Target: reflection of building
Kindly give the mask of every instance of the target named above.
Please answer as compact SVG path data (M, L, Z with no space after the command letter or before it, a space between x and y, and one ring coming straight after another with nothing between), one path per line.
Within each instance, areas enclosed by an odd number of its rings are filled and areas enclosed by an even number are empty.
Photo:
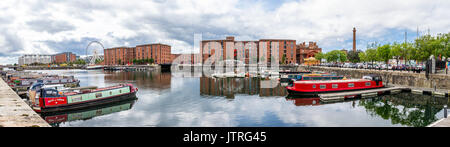
M28 55L24 55L18 58L18 64L21 65L37 63L42 64L48 64L52 62L52 56L50 55L31 54L26 54Z
M133 60L152 59L154 60L154 63L159 64L170 64L174 58L174 57L171 53L171 46L163 44L158 43L156 44L151 44L139 45L135 47L121 47L109 48L104 50L105 62L106 65L116 65L133 64Z
M297 63L304 63L305 59L313 57L315 57L315 54L322 52L322 48L319 48L316 42L309 42L309 43L307 46L305 42L301 43L302 44L297 45L297 53L298 51L297 58Z
M260 84L262 79L256 78L234 78L230 79L226 78L216 78L200 77L200 93L203 95L221 96L225 96L233 99L235 94L246 94L250 95L269 96L286 96L287 92L283 86L279 85L274 88L261 88Z
M132 80L136 82L136 87L147 87L153 89L162 90L169 89L171 84L171 73L159 72L161 71L156 70L155 71L145 72L111 72L114 74L109 74L105 76L105 80L114 81L118 83L122 83L126 81Z

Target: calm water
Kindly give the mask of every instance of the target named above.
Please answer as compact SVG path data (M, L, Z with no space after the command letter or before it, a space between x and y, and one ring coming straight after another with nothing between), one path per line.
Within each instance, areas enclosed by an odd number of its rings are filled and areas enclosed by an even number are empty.
M408 93L403 93L372 98L333 103L321 103L318 98L306 98L296 99L286 98L287 93L281 85L275 88L267 89L259 87L260 79L215 79L203 77L190 78L176 77L170 73L148 72L111 72L76 70L59 70L55 71L40 71L57 74L72 75L81 80L80 86L97 86L102 87L124 82L133 84L139 88L137 99L78 111L58 114L44 115L41 116L54 126L66 127L79 126L152 126L187 127L196 126L200 127L219 126L290 126L311 127L346 126L425 126L443 117L443 106L448 102L446 98L435 98L430 96L416 95Z

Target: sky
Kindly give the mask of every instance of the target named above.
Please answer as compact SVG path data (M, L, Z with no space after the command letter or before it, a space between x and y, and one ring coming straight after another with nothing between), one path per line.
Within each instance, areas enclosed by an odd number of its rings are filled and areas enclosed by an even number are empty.
M52 54L69 51L84 56L88 47L89 52L96 50L102 52L100 45L95 44L87 47L90 41L99 41L106 48L154 43L162 43L172 45L172 53L182 53L193 48L194 44L194 34L201 34L203 39L223 39L227 36L235 36L236 40L281 39L295 39L297 43L314 41L326 52L337 49L352 49L352 30L355 26L357 30L357 49L365 50L368 44L374 42L383 43L403 42L405 38L405 31L410 42L416 38L418 33L422 35L428 33L433 34L450 32L450 1L446 0L299 0L102 0L90 1L68 0L3 0L0 6L0 64L10 64L17 63L18 57L24 54Z

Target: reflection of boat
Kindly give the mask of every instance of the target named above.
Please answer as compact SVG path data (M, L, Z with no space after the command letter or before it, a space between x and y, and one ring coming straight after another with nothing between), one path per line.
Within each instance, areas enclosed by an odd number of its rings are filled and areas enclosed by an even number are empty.
M320 98L287 98L288 101L294 101L294 103L296 106L300 106L315 105L320 105Z
M134 96L138 90L131 84L119 84L119 85L102 88L93 89L89 89L75 90L67 92L59 91L55 89L40 89L39 103L38 101L39 106L33 105L33 109L38 112L49 112L64 111L84 108L92 106L98 105L120 101L127 99Z
M323 81L297 81L293 82L293 84L287 87L286 88L290 95L308 95L317 96L318 94L332 92L336 92L356 90L371 89L376 88L380 88L384 87L381 76L375 75L370 75L368 76L364 76L363 79L336 80Z
M78 120L85 120L90 119L94 117L111 114L114 113L122 111L131 109L137 99L136 97L130 97L128 100L102 105L87 108L78 110L61 112L51 113L41 113L41 115L44 119L46 121L50 124L54 126L59 126L60 123L64 122L68 122Z

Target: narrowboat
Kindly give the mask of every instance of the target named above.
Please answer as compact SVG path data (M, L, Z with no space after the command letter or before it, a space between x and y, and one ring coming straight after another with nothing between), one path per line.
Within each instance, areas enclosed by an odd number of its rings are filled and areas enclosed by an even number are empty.
M78 79L74 78L74 76L48 76L50 77L33 78L29 77L25 78L16 77L11 79L8 83L9 86L17 91L17 92L22 91L26 91L31 86L35 83L42 83L48 85L57 85L61 84L67 87L78 87L80 82Z
M73 88L76 90L65 90L61 91L56 89L51 88L35 89L34 93L30 93L30 98L39 97L39 100L34 104L32 104L33 109L37 112L41 112L43 113L65 111L80 109L115 102L126 100L130 98L130 97L134 97L138 89L131 84L121 84L113 86L93 89L89 89Z
M384 87L381 76L375 75L369 75L364 77L361 79L330 80L308 81L295 81L290 85L286 87L287 91L288 91L289 95L304 96L318 96L318 94L336 92L359 90L378 88Z
M313 72L310 71L280 71L279 74L309 74Z
M280 82L286 82L288 83L292 81L299 81L316 80L338 80L345 79L345 77L343 76L339 76L332 74L302 74L304 75L298 74L300 75L285 75L280 78Z

